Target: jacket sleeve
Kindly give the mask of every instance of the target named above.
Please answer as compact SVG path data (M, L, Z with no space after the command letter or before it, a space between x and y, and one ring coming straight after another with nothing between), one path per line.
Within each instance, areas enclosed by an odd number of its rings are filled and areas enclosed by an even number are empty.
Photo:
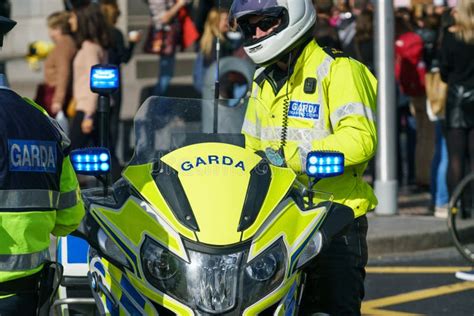
M77 228L81 221L85 213L84 204L81 197L79 186L76 175L71 163L69 156L66 156L63 161L60 186L60 205L57 211L55 227L52 232L53 235L58 236L66 236Z
M367 161L374 156L377 144L376 117L376 80L366 67L353 59L345 58L337 58L333 62L328 76L322 82L326 97L325 102L330 115L330 123L333 133L322 139L313 141L313 150L330 150L342 152L345 157L345 166L356 165Z
M242 133L245 137L245 147L250 149L256 152L257 151L261 150L260 135L259 131L260 129L260 125L257 113L257 99L250 98L248 104L242 128Z

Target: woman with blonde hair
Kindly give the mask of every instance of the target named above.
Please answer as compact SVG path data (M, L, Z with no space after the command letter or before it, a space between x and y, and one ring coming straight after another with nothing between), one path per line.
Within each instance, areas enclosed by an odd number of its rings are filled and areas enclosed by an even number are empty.
M240 38L230 38L229 35L235 33L230 31L228 23L228 9L218 8L212 8L208 13L199 45L200 50L194 65L193 76L194 86L197 91L201 93L203 87L205 74L210 65L216 60L216 43L218 37L220 41L220 58L233 55L241 46Z
M454 188L461 180L467 167L474 173L474 57L474 2L470 0L458 0L454 13L455 25L446 30L442 41L440 53L440 73L443 81L448 83L448 93L446 105L446 135L449 161L447 182L450 195ZM469 156L469 161L465 158Z
M69 13L65 11L52 13L47 19L48 33L55 46L49 54L44 63L44 82L38 88L35 101L46 109L53 118L66 106L70 99L71 93L72 62L77 50L74 41L70 33L70 29L68 21L69 17Z

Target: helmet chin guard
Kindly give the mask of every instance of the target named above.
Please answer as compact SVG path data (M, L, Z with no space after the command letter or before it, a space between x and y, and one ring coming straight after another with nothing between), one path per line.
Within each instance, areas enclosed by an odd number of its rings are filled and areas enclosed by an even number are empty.
M281 25L268 35L258 39L251 38L252 34L248 34L244 33L245 40L244 45L244 49L249 57L258 65L265 66L275 62L307 38L316 21L316 11L311 0L234 0L230 13L229 18L238 24L246 18L252 16L274 16L279 12L283 12L280 16L282 19Z

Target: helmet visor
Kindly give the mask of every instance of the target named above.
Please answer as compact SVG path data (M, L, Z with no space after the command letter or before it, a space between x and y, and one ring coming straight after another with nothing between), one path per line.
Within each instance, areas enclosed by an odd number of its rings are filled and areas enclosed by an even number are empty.
M278 16L281 12L282 8L288 9L287 0L268 0L264 1L258 0L234 0L229 13L229 17L230 21L237 20L244 16L249 15L255 15Z
M244 45L253 45L277 33L288 25L288 21L286 0L270 0L266 1L250 0L235 0L231 8L229 15L229 24L232 29L242 32L244 39ZM261 30L265 32L270 29L274 30L266 36L256 39L255 36L257 27ZM249 18L252 16L260 16L264 18L255 23L250 23Z

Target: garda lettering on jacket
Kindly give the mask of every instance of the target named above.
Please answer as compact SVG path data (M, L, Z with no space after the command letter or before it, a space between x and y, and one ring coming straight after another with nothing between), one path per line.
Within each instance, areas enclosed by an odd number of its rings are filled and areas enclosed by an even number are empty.
M57 149L56 142L31 140L12 140L8 139L9 163L9 170L15 172L36 172L55 173L57 169Z
M215 164L216 165L224 165L233 167L245 171L245 167L244 162L240 160L241 161L235 162L230 156L224 156L210 155L206 157L197 157L196 160L190 161L186 161L181 164L181 169L184 171L190 171L191 169L203 166Z
M290 104L288 112L288 116L290 117L306 119L319 119L319 115L320 105L318 104L299 101L291 101Z

